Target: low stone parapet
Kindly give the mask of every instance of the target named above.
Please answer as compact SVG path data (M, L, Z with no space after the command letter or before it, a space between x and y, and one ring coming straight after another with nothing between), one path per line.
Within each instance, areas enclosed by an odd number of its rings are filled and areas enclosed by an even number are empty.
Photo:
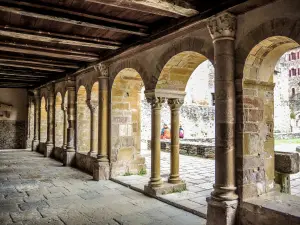
M281 188L281 192L290 194L291 193L290 182L290 174L298 173L299 171L299 155L298 153L284 152L275 152L275 182L280 185Z
M181 140L180 143L180 154L187 155L198 156L206 158L214 158L215 156L215 146L209 143L205 143L191 142L185 140ZM170 140L161 140L161 151L168 152L172 151L171 150L171 144ZM151 148L151 140L148 140L147 143L148 150L152 149Z

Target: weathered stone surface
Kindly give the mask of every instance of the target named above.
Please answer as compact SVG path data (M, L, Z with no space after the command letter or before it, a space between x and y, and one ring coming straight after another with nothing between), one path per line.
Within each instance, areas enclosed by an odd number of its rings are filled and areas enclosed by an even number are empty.
M276 152L275 153L275 168L276 172L278 172L288 174L298 173L299 172L299 168L300 158L298 153L277 152Z
M22 150L22 151L1 152L0 164L9 165L13 168L13 170L7 173L0 173L0 180L6 180L7 184L11 183L11 187L7 189L2 189L2 182L0 185L0 193L5 193L8 201L16 200L16 203L3 203L7 200L0 198L0 223L3 224L34 224L52 224L56 225L67 224L98 224L117 225L120 221L126 224L143 224L145 221L148 224L170 224L185 225L187 220L194 224L202 224L203 220L188 213L183 217L187 213L152 198L146 196L108 180L96 182L91 179L91 176L69 167L62 167L60 163L49 158L45 158L35 152ZM19 174L21 180L26 177L35 177L37 170L40 176L36 178L35 184L39 187L22 193L18 193L15 188L15 185L24 190L34 182L30 179L29 182L8 181L15 176L14 170L21 167ZM149 209L160 209L154 212ZM24 193L29 197L22 197ZM26 198L26 202L23 202L23 198ZM21 187L23 182L24 188Z
M159 187L150 187L149 185L145 185L144 189L145 193L146 193L153 196L163 195L176 192L180 192L186 190L186 184L182 182L177 184L173 184L165 182L165 183L161 184L163 185Z

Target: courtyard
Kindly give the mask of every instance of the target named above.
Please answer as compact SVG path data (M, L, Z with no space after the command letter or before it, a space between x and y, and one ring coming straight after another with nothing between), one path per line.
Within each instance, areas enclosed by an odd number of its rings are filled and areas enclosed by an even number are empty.
M207 205L206 198L210 196L210 194L213 190L214 179L215 175L214 171L215 165L215 161L212 159L207 159L194 156L180 155L180 173L182 180L187 184L187 190L182 192L164 195L160 195L158 199L186 210L200 216L201 217L206 218L207 214ZM141 153L146 158L147 174L145 175L127 175L119 176L113 180L120 181L123 185L127 185L133 189L143 192L144 186L148 183L151 172L151 152L146 149L146 145L142 145L143 149ZM170 160L170 154L166 152L161 152L161 176L165 182L169 176ZM300 173L290 175L291 189L291 194L300 197ZM278 151L294 152L298 144L294 143L290 144L283 141L275 146L275 150Z
M4 150L0 152L0 166L1 170L0 179L1 183L0 188L0 225L13 224L36 224L40 225L45 224L57 225L62 224L72 225L81 224L96 224L111 225L126 224L130 225L139 224L198 224L205 224L206 220L185 211L181 210L118 184L111 181L93 181L91 176L76 169L68 167L64 167L58 162L52 159L46 158L42 155L38 153L25 150Z

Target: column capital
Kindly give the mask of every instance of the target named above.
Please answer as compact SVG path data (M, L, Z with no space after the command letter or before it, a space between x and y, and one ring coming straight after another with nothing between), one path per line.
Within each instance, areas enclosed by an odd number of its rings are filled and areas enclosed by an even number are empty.
M211 36L213 40L214 41L222 39L229 39L234 40L236 29L236 16L233 15L227 12L221 14L219 14L208 19L207 26Z
M95 71L99 72L98 73L98 78L107 78L109 77L108 68L107 64L103 63L101 63L94 66Z
M50 97L54 97L55 87L55 83L53 82L48 85L47 86L48 96Z
M35 89L34 91L33 89L33 93L35 98L39 98L40 96L40 90L39 89Z
M166 99L165 97L146 97L148 103L150 103L152 108L161 108L163 102L164 103Z
M171 109L178 109L183 105L184 101L184 99L180 99L176 98L175 99L171 98L172 99L168 99L168 102L167 100L169 106L170 106Z
M67 90L71 90L74 89L75 91L76 87L76 79L77 78L68 76L67 78L66 76L66 82L65 80L66 84Z

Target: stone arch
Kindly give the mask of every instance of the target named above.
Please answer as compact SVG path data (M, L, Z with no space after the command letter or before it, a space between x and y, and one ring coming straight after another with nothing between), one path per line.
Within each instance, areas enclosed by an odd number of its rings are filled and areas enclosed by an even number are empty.
M262 41L267 39L270 37L274 37L279 36L288 38L293 40L297 43L300 43L300 35L299 31L300 27L300 21L287 18L278 18L267 21L254 29L244 36L239 39L241 40L237 43L235 52L236 54L236 79L242 79L243 77L244 64L249 53L256 45Z
M174 42L174 43L168 47L154 63L155 65L155 70L154 74L152 78L155 86L160 76L161 73L166 64L168 63L171 58L183 52L193 52L198 53L204 56L212 62L213 62L213 47L212 42L208 42L204 40L197 38L193 37L187 37ZM152 89L154 88L153 86Z
M125 68L118 73L114 80L112 85L111 96L111 145L110 158L114 165L116 167L112 169L112 176L123 174L127 172L134 173L138 173L139 170L144 167L144 161L139 158L141 139L140 105L140 92L143 85L143 80L137 71L132 68Z
M90 150L90 110L87 104L87 98L88 96L86 88L82 85L78 87L77 94L77 151L80 152L89 152Z
M64 129L63 131L64 125L64 113L62 109L63 99L61 92L57 92L55 96L55 138L54 136L55 143L55 147L62 147L63 145L63 141Z
M45 143L46 143L47 139L47 108L47 104L46 97L44 96L41 97L40 112L40 142Z
M274 158L274 138L273 134L274 126L274 85L273 78L275 67L282 54L300 45L295 40L285 36L271 36L258 42L249 52L243 65L242 79L238 80L241 84L236 86L238 93L236 110L237 120L236 140L238 181L237 179L238 188L241 193L242 198L254 197L271 191L274 187L274 177L275 173Z
M144 85L147 87L149 83L149 78L147 70L139 61L135 60L127 60L119 63L114 67L110 67L109 69L110 79L111 83L110 81L111 86L113 85L114 81L117 76L121 72L125 69L131 68L135 70L140 76L142 80Z
M175 91L184 92L188 81L190 77L196 68L203 62L208 59L203 55L194 51L183 51L171 57L166 63L162 69L157 81L155 89L158 90L162 90Z

